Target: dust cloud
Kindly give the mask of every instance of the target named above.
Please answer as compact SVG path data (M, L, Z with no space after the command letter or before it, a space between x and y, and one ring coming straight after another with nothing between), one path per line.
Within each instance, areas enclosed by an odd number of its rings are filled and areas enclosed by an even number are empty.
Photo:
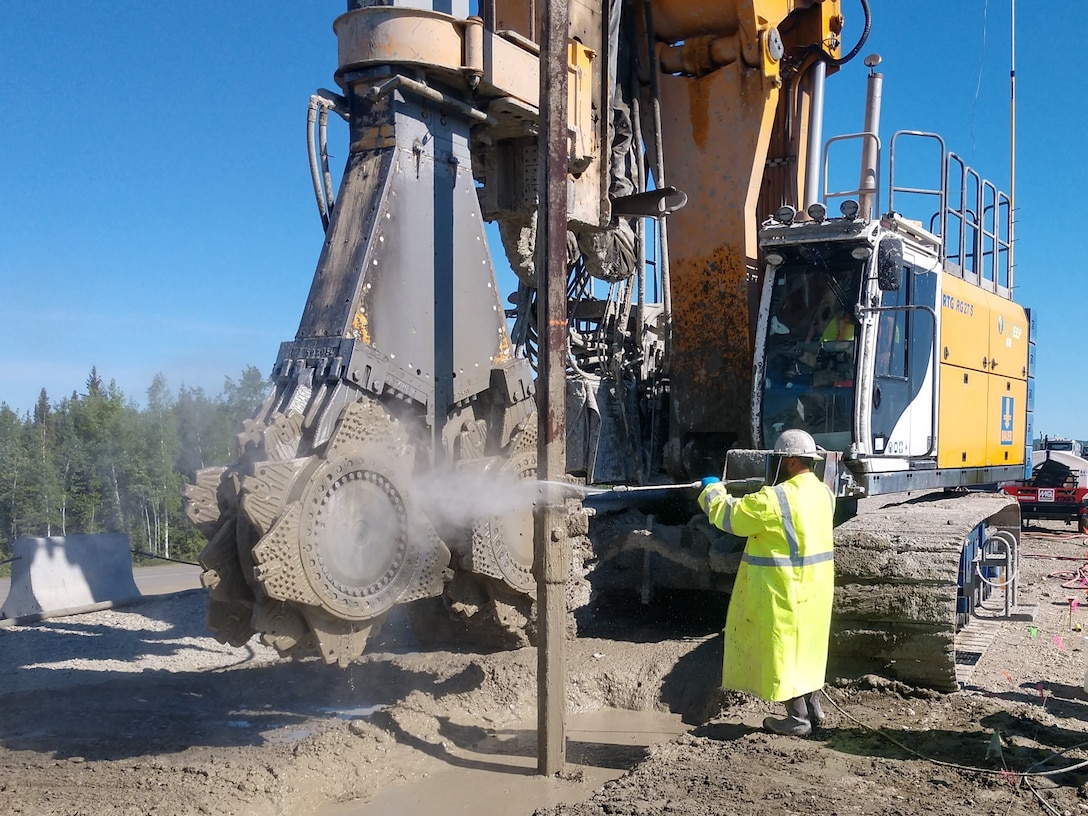
M489 517L500 517L517 512L534 512L548 504L562 504L566 499L601 492L601 489L563 482L551 482L521 479L510 473L450 468L439 468L413 477L412 491L422 509L437 527L447 529L462 529L470 527L476 520Z

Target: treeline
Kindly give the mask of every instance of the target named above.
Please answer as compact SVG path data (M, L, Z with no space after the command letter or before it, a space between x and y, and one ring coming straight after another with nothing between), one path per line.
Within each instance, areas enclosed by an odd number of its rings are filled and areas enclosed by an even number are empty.
M270 385L255 367L248 367L237 382L226 377L223 392L212 399L202 389L181 387L176 394L171 393L162 374L156 376L147 392L145 407L141 410L112 382L106 386L94 368L86 381L86 392L52 402L43 388L34 410L20 417L5 403L0 403L0 561L10 560L13 541L23 536L52 536L106 532L127 532L134 550L182 560L194 560L206 542L183 515L183 486L203 467L228 464L235 459L235 437L243 420L251 416L267 395Z

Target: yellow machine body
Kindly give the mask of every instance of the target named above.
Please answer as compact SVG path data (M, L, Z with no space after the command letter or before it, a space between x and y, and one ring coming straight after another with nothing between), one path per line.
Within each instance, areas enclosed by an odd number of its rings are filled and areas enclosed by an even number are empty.
M941 302L940 363L937 466L941 468L1024 465L1029 342L1028 317L1023 307L962 279L946 274L943 278L943 289Z

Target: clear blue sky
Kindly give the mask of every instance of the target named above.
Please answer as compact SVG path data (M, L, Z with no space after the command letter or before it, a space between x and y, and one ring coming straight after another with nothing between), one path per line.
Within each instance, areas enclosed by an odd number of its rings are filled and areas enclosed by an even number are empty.
M307 97L318 87L331 87L337 50L331 22L346 7L344 0L268 3L229 3L207 0L167 3L127 0L0 3L0 105L0 348L0 400L19 411L30 409L43 386L54 401L84 389L91 366L141 404L155 372L163 372L171 389L200 385L212 396L250 364L269 372L280 342L294 337L322 239L304 150ZM1017 7L1017 297L1039 315L1036 432L1088 438L1088 379L1080 374L1082 328L1088 321L1079 261L1070 254L1070 236L1086 187L1081 143L1088 124L1088 105L1066 53L1088 35L1084 6L1073 0L1037 0ZM874 30L859 58L829 80L825 136L861 130L866 71L861 56L878 51L885 78L882 133L904 128L941 132L952 149L1007 191L1009 179L1010 0L874 0ZM862 20L858 2L844 0L847 49L856 41ZM347 154L342 130L333 131L334 172Z

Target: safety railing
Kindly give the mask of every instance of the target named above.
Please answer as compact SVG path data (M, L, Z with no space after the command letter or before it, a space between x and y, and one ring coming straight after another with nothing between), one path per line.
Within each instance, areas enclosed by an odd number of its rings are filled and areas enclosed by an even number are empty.
M830 200L853 198L861 204L863 199L870 197L875 208L880 196L880 163L881 143L877 134L868 132L851 133L830 138L824 143L822 175L823 182L822 203L827 207ZM864 172L858 187L839 190L829 190L831 181L830 160L832 147L837 144L860 141L863 154L868 146L875 157L875 163L871 171L873 175L871 179L868 174ZM877 213L868 213L869 217L875 217Z
M929 199L930 221L919 221L939 242L940 259L952 273L1005 298L1011 298L1014 271L1012 266L1013 212L1011 199L991 182L984 179L957 154L948 150L940 134L911 130L901 130L893 134L888 151L888 213L898 213L896 198L910 197L909 208L913 213L924 208ZM837 136L827 140L823 150L822 203L828 208L830 200L856 198L860 206L860 217L876 217L876 213L867 213L867 204L871 201L873 210L880 195L881 142L875 133L866 132ZM860 142L864 153L876 154L874 167L863 169L858 186L850 189L831 189L831 150L834 145L851 141ZM921 142L931 142L935 148L936 161L910 155L897 166L897 150L905 140L911 140L911 149ZM914 186L898 181L904 176L933 179L934 185ZM938 168L936 178L918 169L928 164ZM911 218L912 213L899 213Z
M928 230L940 239L941 259L954 273L983 288L1010 299L1013 285L1012 253L1012 207L1010 198L991 182L984 179L957 154L946 149L944 141L938 134L903 130L893 134L889 151L889 186L888 211L897 213L895 195L931 197L935 199ZM906 139L935 141L939 149L938 187L916 187L897 183L896 150L900 142ZM907 170L913 174L918 169L911 165Z

